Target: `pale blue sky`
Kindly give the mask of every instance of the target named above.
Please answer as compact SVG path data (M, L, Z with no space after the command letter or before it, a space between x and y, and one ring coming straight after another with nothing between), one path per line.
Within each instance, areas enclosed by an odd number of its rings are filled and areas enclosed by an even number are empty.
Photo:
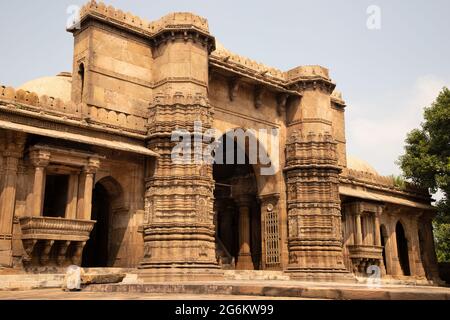
M213 35L230 50L253 59L284 70L300 65L319 64L328 67L331 75L349 105L346 112L348 152L368 161L382 174L399 173L395 161L402 152L404 138L409 130L419 125L422 117L422 108L430 103L444 85L450 85L450 18L450 0L413 1L387 0L306 0L280 0L276 1L246 0L209 1L205 0L110 0L105 2L152 21L171 11L191 11L207 18ZM64 29L69 15L65 12L70 5L80 5L86 1L66 0L9 1L0 0L0 84L17 86L31 79L57 74L61 71L71 71L73 38ZM369 5L378 5L381 10L381 30L370 30L366 27L367 15L366 11Z

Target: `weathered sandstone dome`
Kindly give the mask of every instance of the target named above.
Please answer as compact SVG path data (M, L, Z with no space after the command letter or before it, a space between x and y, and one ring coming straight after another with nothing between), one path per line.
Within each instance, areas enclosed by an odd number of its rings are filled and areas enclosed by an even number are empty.
M379 175L377 171L367 162L354 156L348 155L347 158L347 168L353 170L369 173L375 175Z
M46 95L50 97L58 98L64 101L71 101L71 91L72 75L66 72L62 72L56 76L50 77L44 77L35 79L27 82L18 88L26 91L33 92L37 93L39 96Z

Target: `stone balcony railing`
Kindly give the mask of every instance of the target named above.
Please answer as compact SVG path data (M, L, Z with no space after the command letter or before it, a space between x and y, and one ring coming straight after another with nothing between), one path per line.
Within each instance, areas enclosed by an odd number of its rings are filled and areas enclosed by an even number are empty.
M28 267L60 267L72 264L80 265L83 250L96 221L84 220L73 220L61 218L43 217L22 217L19 219L22 232L21 238L25 252L23 258L24 264Z
M383 258L382 254L383 250L383 246L367 245L348 245L349 256L352 260L353 268L355 273L366 274L367 272L367 268L372 265L376 266L380 266Z

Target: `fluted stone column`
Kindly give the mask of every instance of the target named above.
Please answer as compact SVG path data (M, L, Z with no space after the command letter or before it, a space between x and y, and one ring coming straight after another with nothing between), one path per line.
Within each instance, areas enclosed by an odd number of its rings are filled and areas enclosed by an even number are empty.
M252 260L252 256L250 246L250 214L251 196L247 195L238 196L237 203L239 211L239 251L236 265L236 269L241 270L253 270L254 268Z

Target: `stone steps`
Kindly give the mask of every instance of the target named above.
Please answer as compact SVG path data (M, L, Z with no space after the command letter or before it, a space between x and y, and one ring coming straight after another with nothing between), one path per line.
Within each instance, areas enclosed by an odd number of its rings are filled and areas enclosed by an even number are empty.
M224 278L227 280L283 280L285 281L290 280L289 276L284 273L285 272L279 271L257 270L224 270Z
M287 282L283 284L281 281L265 281L265 283L254 281L226 281L220 282L164 283L126 284L110 284L90 285L82 290L86 292L121 293L132 293L137 294L142 293L151 294L210 295L226 295L279 297L294 298L325 299L350 300L355 299L378 300L450 300L450 288L426 287L405 287L405 286L373 288L361 285L332 284L328 285L309 283Z

